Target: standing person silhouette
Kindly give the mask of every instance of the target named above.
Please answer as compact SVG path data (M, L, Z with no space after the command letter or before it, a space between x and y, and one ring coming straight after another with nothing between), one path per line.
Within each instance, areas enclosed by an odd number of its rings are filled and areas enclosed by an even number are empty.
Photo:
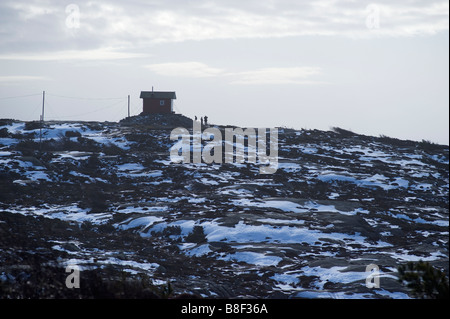
M208 117L206 116L205 115L204 120L205 125L207 125L207 121Z

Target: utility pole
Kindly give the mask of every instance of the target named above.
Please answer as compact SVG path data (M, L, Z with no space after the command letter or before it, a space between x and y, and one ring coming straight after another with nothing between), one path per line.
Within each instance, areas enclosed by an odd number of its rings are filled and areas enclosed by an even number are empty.
M45 101L45 91L43 91L42 109L42 113L40 117L40 136L39 149L41 152L42 144L42 130L44 119Z
M130 95L128 95L128 117L130 117Z
M42 107L42 111L41 120L42 122L44 121L44 117L45 101L45 91L43 91L43 96Z

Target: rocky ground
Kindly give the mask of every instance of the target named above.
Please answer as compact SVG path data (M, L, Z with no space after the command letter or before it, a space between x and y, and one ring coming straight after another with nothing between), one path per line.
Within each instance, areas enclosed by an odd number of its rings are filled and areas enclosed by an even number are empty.
M191 129L192 121L178 114L167 117L137 116L117 123L83 122L46 122L41 140L39 123L0 119L0 292L3 297L16 298L139 297L196 296L210 298L410 298L410 293L397 279L397 267L409 261L425 260L448 275L449 179L449 147L424 141L418 142L360 135L337 128L331 131L279 129L279 165L276 174L260 175L258 164L178 164L170 162L169 149L175 143L169 139L171 130L179 125ZM81 269L81 289L65 288L65 266L76 263ZM366 266L376 264L380 272L380 288L366 288Z

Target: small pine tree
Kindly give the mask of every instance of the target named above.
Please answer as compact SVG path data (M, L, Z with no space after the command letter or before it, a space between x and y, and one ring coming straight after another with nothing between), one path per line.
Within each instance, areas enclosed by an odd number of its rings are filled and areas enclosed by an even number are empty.
M201 226L194 226L192 232L188 234L188 235L186 238L186 242L199 243L203 243L207 241L204 231L203 227Z
M443 272L435 268L427 262L421 260L418 262L409 262L405 265L398 266L399 278L399 282L406 284L407 287L412 290L413 295L422 299L449 299L449 283L448 279Z

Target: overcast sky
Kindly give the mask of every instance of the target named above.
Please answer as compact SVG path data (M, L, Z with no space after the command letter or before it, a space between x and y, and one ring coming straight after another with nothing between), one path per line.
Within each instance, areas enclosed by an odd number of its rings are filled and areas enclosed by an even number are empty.
M1 0L0 5L0 118L38 120L41 112L42 91L46 91L46 119L118 121L127 115L127 95L131 95L131 114L138 115L142 109L139 92L149 90L176 91L175 110L190 117L207 115L211 123L270 128L276 126L325 130L338 126L362 134L449 143L449 1L418 0L400 1L337 1L239 0L205 1L201 0L153 1L15 1Z

